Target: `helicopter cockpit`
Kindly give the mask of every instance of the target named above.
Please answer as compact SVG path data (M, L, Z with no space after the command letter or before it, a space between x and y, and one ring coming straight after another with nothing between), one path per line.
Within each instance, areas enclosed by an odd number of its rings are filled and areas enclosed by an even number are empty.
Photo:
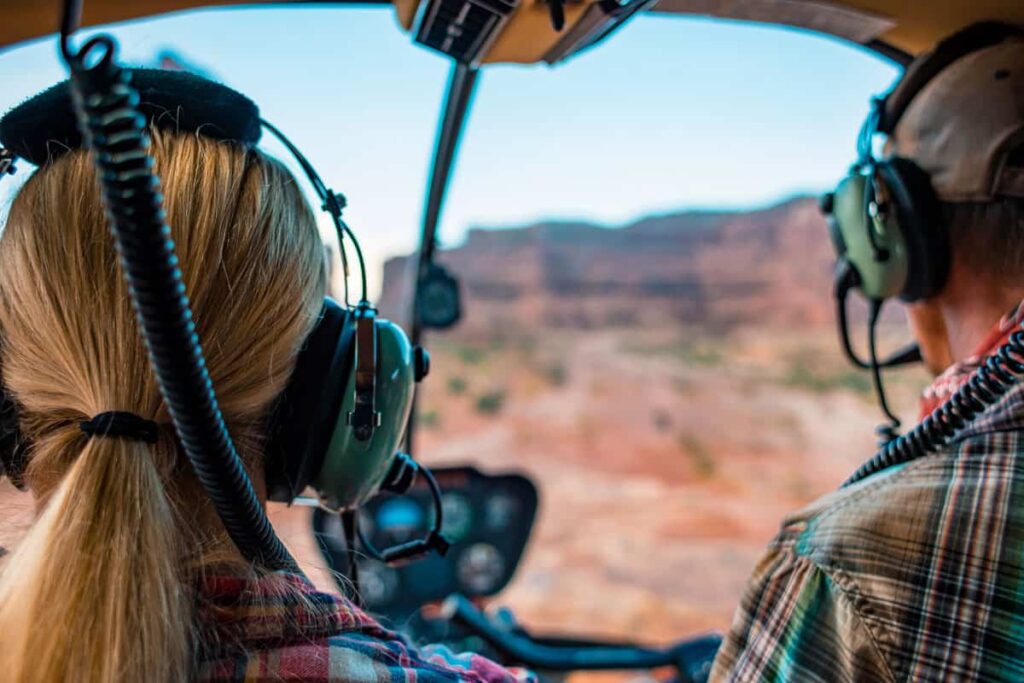
M885 91L913 60L946 36L979 20L1024 24L1024 5L1008 0L897 2L890 0L410 0L341 2L8 0L0 10L0 96L4 112L67 72L83 145L103 145L104 101L136 66L205 75L254 95L271 149L311 182L330 264L329 292L351 318L352 359L330 410L303 396L294 405L344 416L312 449L344 447L371 461L368 484L342 482L355 456L286 469L266 511L224 524L242 552L274 566L298 566L322 588L342 593L416 643L437 643L538 672L542 680L706 680L741 584L784 514L837 487L874 451L875 395L891 420L860 479L950 438L935 426L899 437L925 376L912 370L881 378L880 369L922 360L918 348L906 346L900 313L857 303L849 314L834 284L825 214L843 220L841 189L820 206L816 195L842 177L871 96ZM111 218L149 346L172 348L173 324L145 318L146 258L131 236L134 192L123 184ZM170 410L189 457L211 492L227 480L204 452L229 452L232 439L204 426L217 412L215 398L207 418ZM33 160L18 152L0 157L0 203L6 203ZM187 395L168 378L203 354L152 362L165 397ZM0 505L15 521L32 513L21 495L2 484ZM18 540L18 522L0 530L0 567ZM831 325L837 299L844 347L837 347ZM867 323L870 343L850 339L849 329ZM718 121L701 134L703 107ZM838 370L847 354L859 368ZM736 186L715 195L730 175ZM752 148L767 157L750 165ZM894 351L880 360L875 345ZM614 609L623 618L600 623Z

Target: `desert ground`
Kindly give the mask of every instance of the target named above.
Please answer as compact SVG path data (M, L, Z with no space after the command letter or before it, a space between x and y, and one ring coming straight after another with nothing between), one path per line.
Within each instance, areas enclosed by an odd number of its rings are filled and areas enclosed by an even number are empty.
M435 371L426 384L418 453L431 464L470 462L489 471L518 470L532 475L541 490L541 509L535 534L515 580L499 600L536 630L630 638L656 643L707 630L725 630L748 574L784 515L839 485L873 450L875 424L879 421L868 376L849 368L839 356L833 338L822 331L736 331L724 336L622 331L556 333L536 342L473 346L440 340L434 343ZM925 379L920 371L899 371L890 383L896 403L913 419L915 397Z

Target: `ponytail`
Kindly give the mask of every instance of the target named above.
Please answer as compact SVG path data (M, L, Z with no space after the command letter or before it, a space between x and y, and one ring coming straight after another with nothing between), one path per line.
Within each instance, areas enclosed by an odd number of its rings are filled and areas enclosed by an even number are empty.
M13 201L0 240L0 319L3 383L19 405L21 434L32 444L25 478L39 505L39 517L10 555L0 560L0 681L16 683L176 683L192 676L203 645L193 615L199 576L212 572L253 573L232 545L179 449L150 366L110 238L92 163L85 153L76 150L42 167L28 179ZM283 166L259 153L199 137L153 131L153 152L163 184L165 206L209 368L226 422L258 489L261 482L260 454L267 414L288 380L301 343L314 324L326 291L323 250L312 214L293 178ZM155 445L112 436L86 437L77 424L105 411L129 411L161 425Z
M5 564L0 580L0 665L4 680L16 683L154 681L159 683L186 680L189 672L191 616L179 571L180 539L171 508L148 444L119 438L91 438L74 458L66 446L52 445L54 452L36 454L39 463L75 458L35 523Z

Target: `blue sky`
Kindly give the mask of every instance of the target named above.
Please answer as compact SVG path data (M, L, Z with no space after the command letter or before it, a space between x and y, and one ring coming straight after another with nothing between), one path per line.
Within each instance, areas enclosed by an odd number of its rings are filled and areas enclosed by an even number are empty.
M897 73L891 65L839 41L792 30L664 15L640 16L600 47L560 66L495 66L483 72L441 224L442 243L456 244L469 227L515 224L545 218L586 219L615 224L648 214L695 207L755 207L800 192L818 192L837 181L853 158L855 135L871 95L887 88ZM327 182L349 197L348 220L362 237L375 282L382 258L413 249L418 234L439 109L449 70L448 60L413 44L387 8L345 9L212 9L117 26L126 62L149 63L160 50L169 48L255 99L266 117L285 131L311 159ZM65 76L52 39L0 53L0 112ZM5 202L12 182L0 195Z

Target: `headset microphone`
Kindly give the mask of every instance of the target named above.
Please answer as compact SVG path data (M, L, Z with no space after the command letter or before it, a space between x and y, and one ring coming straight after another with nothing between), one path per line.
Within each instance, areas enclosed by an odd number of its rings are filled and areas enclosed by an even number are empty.
M377 549L370 541L356 519L355 532L361 546L370 557L391 566L398 566L412 562L434 552L444 557L452 543L443 535L443 498L439 484L429 469L418 464L407 454L399 454L396 464L401 463L404 469L396 479L381 486L381 490L399 494L408 492L418 474L423 477L431 492L433 503L433 522L432 527L423 538L403 543L381 550ZM352 544L354 539L347 539L347 543Z
M849 334L846 303L850 291L859 285L859 277L854 267L844 258L840 258L837 264L835 280L835 295L839 333L844 352L851 363L860 368L871 371L873 388L883 413L888 419L888 424L877 426L876 431L880 445L884 445L898 436L900 421L889 408L881 376L881 370L911 363L918 362L922 359L920 348L917 344L911 344L897 351L882 361L878 359L877 348L877 326L885 299L873 299L869 300L868 341L869 353L867 361L861 359L853 349Z
M846 304L851 291L857 288L857 274L846 260L840 259L836 268L834 296L836 303L836 316L842 348L848 360L857 367L864 370L871 370L875 364L882 369L894 368L905 365L918 363L923 360L919 345L915 343L905 345L882 360L872 363L870 359L864 360L857 355L852 346L849 333L848 317Z

